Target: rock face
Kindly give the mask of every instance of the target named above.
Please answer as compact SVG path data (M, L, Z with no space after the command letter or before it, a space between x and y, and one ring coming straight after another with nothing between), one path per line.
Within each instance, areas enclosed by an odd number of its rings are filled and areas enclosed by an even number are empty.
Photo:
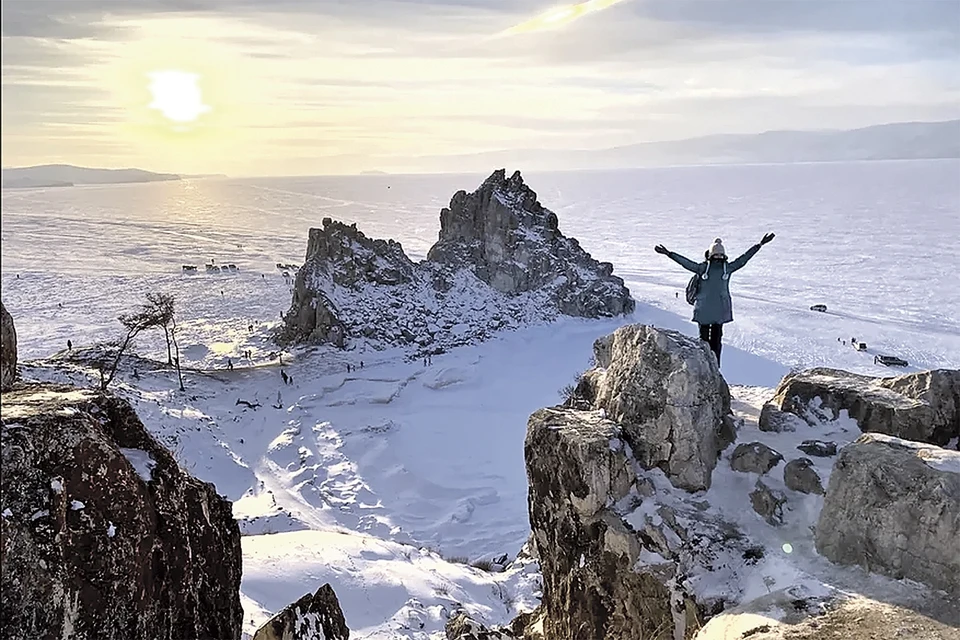
M242 611L239 595L242 562L239 529L232 515L231 503L217 494L214 487L184 473L169 452L152 439L127 401L68 386L22 385L2 397L2 525L2 624L7 637L19 640L66 636L77 640L240 639Z
M349 640L350 633L335 593L329 584L324 584L313 594L307 594L282 610L265 623L253 636L253 640Z
M721 562L712 553L741 554L743 541L733 527L700 511L693 491L708 488L720 447L717 435L729 407L729 396L711 353L703 343L677 333L632 325L594 343L597 367L583 375L574 397L565 406L539 410L530 417L524 450L529 486L528 503L532 533L543 574L543 632L546 639L600 640L610 638L688 639L717 603L708 595L694 596L689 577L708 564Z
M595 261L576 241L561 234L555 214L544 208L517 172L508 179L502 169L489 177L475 193L458 192L442 212L439 241L430 249L427 260L414 264L404 253L399 242L369 239L354 226L324 219L322 228L310 230L305 264L297 274L291 306L277 339L282 343L303 342L345 346L351 339L364 337L375 346L416 345L420 351L433 353L458 345L479 341L500 329L551 320L559 314L584 317L609 317L632 312L635 304L621 278L612 275L612 264Z
M602 409L607 417L622 427L625 439L644 468L660 467L675 486L691 491L709 488L711 475L723 444L722 432L730 416L730 397L729 390L704 342L673 331L661 330L643 325L629 325L595 342L594 349L596 367L584 373L575 390L576 399L582 408Z
M449 207L441 210L439 240L428 253L428 259L454 269L471 268L478 278L500 292L511 296L526 292L550 289L559 311L565 315L591 318L616 316L633 311L634 303L620 278L612 276L613 264L597 262L581 247L576 239L563 236L559 229L557 215L541 205L535 192L525 185L519 171L507 179L504 170L494 172L474 193L459 192L454 195Z
M960 556L957 552L957 542L960 538L960 453L877 434L865 434L854 443L841 450L833 469L817 526L815 542L818 552L835 562L860 565L871 571L920 581L955 595L960 594Z
M846 410L864 432L877 432L901 438L944 446L953 438L960 437L960 371L941 369L887 378L875 378L832 369L817 368L784 377L772 402L780 411L792 413L815 425L824 419L835 419L841 410Z
M13 319L4 306L0 302L0 315L2 315L2 336L0 336L2 340L2 354L0 354L0 389L5 391L12 387L16 379L17 357L17 338Z

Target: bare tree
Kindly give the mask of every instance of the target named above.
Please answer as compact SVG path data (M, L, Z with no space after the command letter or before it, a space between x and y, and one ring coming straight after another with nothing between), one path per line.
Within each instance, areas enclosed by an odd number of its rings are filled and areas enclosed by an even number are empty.
M146 294L147 305L155 311L163 329L166 343L168 360L167 364L173 366L173 361L171 345L172 344L171 327L173 323L174 311L174 298L172 295L159 292L151 292Z
M129 314L122 314L118 319L126 330L125 336L115 343L108 345L107 352L111 356L106 356L100 367L100 387L104 392L113 380L122 357L131 345L138 334L147 329L163 326L166 320L161 309L148 302L140 307L137 311Z
M175 299L173 295L160 292L151 292L146 295L147 303L144 307L152 310L155 314L160 326L164 331L167 349L168 365L175 365L177 372L180 391L185 391L181 370L178 345L176 341Z

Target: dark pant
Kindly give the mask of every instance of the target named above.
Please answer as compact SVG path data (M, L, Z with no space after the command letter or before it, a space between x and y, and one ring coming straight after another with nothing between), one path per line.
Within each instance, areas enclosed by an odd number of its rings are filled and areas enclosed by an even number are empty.
M716 356L719 367L722 345L721 346L722 337L722 324L708 324L710 325L699 324L700 334L700 338L708 343L711 350Z

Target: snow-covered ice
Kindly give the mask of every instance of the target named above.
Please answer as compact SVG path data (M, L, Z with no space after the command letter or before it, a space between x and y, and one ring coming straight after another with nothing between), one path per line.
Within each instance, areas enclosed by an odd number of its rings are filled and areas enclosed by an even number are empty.
M574 236L596 259L613 262L639 304L633 317L596 321L570 319L500 334L489 342L435 356L428 367L399 351L296 349L281 355L294 384L283 385L271 332L290 303L289 281L275 263L300 264L310 228L328 216L357 224L368 236L399 239L410 256L421 259L437 237L438 213L457 189L474 189L485 176L401 176L220 180L7 191L2 192L2 280L4 304L15 317L22 359L49 358L21 366L25 378L90 382L77 364L50 355L117 335L116 316L138 305L145 291L160 290L176 294L186 393L177 392L175 373L146 365L122 372L116 389L132 401L145 424L175 455L182 466L232 500L243 534L245 631L250 634L273 613L329 580L339 597L354 638L443 638L443 622L459 603L479 619L498 624L535 605L540 582L535 563L521 562L500 573L472 567L506 553L513 559L528 537L523 441L530 412L559 401L558 390L588 366L593 340L628 322L642 322L695 334L682 293L688 274L651 250L659 242L694 259L719 235L732 253L745 249L769 230L778 234L733 281L735 323L726 326L723 372L733 387L734 410L746 421L738 440L771 443L790 460L803 439L829 439L842 446L860 433L847 417L815 429L800 424L794 433L768 434L756 429L756 416L781 377L793 367L830 366L878 376L899 372L872 362L878 352L908 359L908 371L934 367L960 368L960 295L953 258L960 225L959 161L938 161L744 167L698 167L633 171L524 175L545 205L558 213L563 233ZM790 500L784 528L767 528L744 500L757 478L729 469L730 448L719 463L706 498L715 514L763 535L767 554L759 563L730 568L752 577L750 597L802 588L814 594L820 581L890 590L899 583L832 565L814 554L809 528L823 500L819 495ZM181 275L181 265L211 262L238 264L236 273ZM142 336L138 353L166 361L162 332ZM124 453L145 480L151 476L149 460L128 449ZM833 458L815 458L816 470L826 485ZM782 492L782 463L763 480ZM701 577L704 592L721 593L723 580ZM866 354L839 342L853 337L869 344ZM827 314L808 311L815 302L828 305Z

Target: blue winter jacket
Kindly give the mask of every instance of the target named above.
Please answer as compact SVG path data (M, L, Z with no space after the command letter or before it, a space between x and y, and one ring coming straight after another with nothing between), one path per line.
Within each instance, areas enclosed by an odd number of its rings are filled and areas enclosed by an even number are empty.
M697 263L674 252L667 252L667 256L689 271L701 275L700 285L694 308L693 321L699 324L723 324L733 321L732 304L729 288L729 276L744 266L762 248L759 243L750 248L742 255L731 262L724 260L716 260Z

